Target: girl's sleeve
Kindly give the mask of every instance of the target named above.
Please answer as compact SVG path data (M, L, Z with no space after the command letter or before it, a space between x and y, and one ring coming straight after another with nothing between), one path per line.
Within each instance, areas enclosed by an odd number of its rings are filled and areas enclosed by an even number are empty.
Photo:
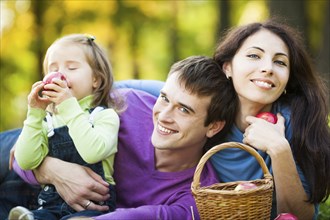
M120 124L119 117L113 109L105 109L97 113L94 118L93 123L91 123L86 115L79 105L78 101L74 98L71 98L61 103L57 108L58 115L68 127L70 136L75 144L77 150L81 156L86 162L91 164L103 160L111 155L115 154L117 151L118 138L119 124Z
M19 166L24 170L31 170L37 168L41 163L48 152L48 140L46 132L46 129L43 128L43 120L46 115L45 111L41 109L29 108L27 113L27 117L25 121L24 120L24 125L21 133L18 138L18 139L15 145L15 157Z

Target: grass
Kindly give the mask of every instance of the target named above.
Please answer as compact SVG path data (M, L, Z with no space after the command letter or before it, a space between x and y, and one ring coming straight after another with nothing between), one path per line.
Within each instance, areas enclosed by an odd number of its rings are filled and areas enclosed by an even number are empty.
M317 220L329 220L330 218L330 196L325 202L320 204L320 208L319 213Z
M320 208L319 213L317 220L329 220L330 218L330 197L328 197L328 198L325 202L320 204ZM329 126L330 128L330 114L328 118Z

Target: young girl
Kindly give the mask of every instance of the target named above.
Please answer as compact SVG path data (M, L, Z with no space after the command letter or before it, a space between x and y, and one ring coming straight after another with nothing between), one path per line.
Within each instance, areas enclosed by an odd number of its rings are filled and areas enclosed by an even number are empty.
M23 169L31 170L37 168L47 155L78 164L87 166L107 181L111 197L100 205L108 206L110 211L115 209L115 194L113 174L113 168L114 156L117 151L117 141L119 126L119 118L116 112L121 106L109 95L114 82L110 64L105 53L95 42L95 37L79 34L71 34L56 41L49 47L44 60L44 71L46 75L52 72L59 72L64 75L65 79L54 78L49 85L40 80L34 84L28 98L28 111L22 132L16 143L15 156L18 163ZM74 216L75 211L63 201L53 185L45 185L39 195L38 199L39 209L32 211L35 219L65 219ZM97 211L87 210L95 204L101 204L96 201L86 201L79 215L94 216L103 213ZM23 207L15 207L8 218L13 218L22 213ZM51 111L49 114L46 109Z
M262 23L255 23L233 29L225 37L220 43L214 55L215 59L223 69L227 77L233 84L238 96L240 106L235 120L235 124L229 134L223 141L234 141L246 143L258 149L273 174L275 185L274 203L272 218L278 213L288 212L294 214L300 219L315 219L317 215L318 203L323 201L329 196L330 188L330 176L329 172L330 156L330 136L328 124L329 111L325 85L312 67L309 57L305 51L300 35L289 27L272 21ZM249 180L263 178L262 170L254 158L246 152L236 149L227 149L217 153L211 160L221 181L226 182L241 180ZM259 112L270 112L277 114L278 122L273 124L255 117Z

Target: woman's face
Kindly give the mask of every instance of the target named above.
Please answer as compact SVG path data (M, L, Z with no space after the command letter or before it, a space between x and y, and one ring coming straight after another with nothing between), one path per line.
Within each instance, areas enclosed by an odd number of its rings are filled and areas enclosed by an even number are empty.
M241 103L251 103L259 105L268 105L277 100L284 91L289 78L289 67L290 63L289 58L289 52L286 45L278 36L267 30L264 29L257 32L246 39L231 61L224 64L223 68L227 76L231 76L236 91L239 97Z

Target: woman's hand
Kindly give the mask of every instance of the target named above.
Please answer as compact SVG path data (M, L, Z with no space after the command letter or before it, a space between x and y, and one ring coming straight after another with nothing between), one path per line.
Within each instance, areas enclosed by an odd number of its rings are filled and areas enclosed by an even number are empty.
M244 134L243 143L248 144L252 146L257 149L265 152L271 156L279 153L282 151L290 150L289 144L285 137L285 124L284 126L285 118L278 113L277 115L278 119L277 123L273 124L263 119L250 116L247 117L246 120L249 124L249 125L246 129Z
M85 206L92 200L101 202L106 200L110 197L109 192L108 183L103 180L100 176L96 174L89 168L72 163L62 161L56 158L46 157L42 164L37 168L34 172L39 183L44 184L51 184L55 185L56 189L60 195L66 202L70 206L77 211L81 211L86 209ZM108 211L108 206L102 206L91 202L88 206L88 210Z

